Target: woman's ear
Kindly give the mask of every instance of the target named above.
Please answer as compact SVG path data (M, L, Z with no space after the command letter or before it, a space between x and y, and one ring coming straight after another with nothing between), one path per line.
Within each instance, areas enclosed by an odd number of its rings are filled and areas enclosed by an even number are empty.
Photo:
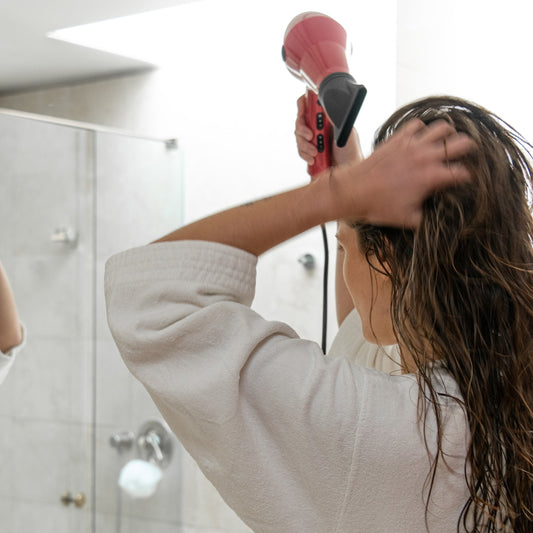
M385 250L381 249L369 249L366 254L367 261L373 269L380 273L389 277L391 272L390 268L389 259L391 250L392 251L390 242L385 237Z

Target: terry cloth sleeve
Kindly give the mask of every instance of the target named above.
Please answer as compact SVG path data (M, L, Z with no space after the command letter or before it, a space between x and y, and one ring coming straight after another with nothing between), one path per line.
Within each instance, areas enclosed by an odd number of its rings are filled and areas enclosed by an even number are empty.
M361 401L365 394L365 372L356 372L346 360L325 358L318 344L300 339L286 324L267 321L249 308L254 294L256 257L240 250L217 243L182 241L156 244L127 251L111 258L106 265L105 290L109 326L121 354L130 370L144 385L173 431L226 501L253 530L262 532L335 531L349 485L349 479Z
M22 336L22 340L20 344L12 348L5 353L0 351L0 384L4 381L8 374L12 366L17 355L23 347L25 343L25 337L26 337L24 328L21 324Z

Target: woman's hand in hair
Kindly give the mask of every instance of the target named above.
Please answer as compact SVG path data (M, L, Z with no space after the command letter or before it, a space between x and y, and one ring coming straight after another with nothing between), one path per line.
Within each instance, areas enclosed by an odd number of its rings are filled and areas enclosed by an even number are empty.
M376 149L370 157L360 163L341 167L329 177L335 201L342 205L336 207L341 217L361 219L361 206L366 206L362 221L373 224L416 228L420 224L422 216L422 202L435 190L463 183L471 178L469 171L456 160L474 150L475 143L465 134L457 133L451 125L444 121L437 121L427 126L421 120L415 119L409 122Z

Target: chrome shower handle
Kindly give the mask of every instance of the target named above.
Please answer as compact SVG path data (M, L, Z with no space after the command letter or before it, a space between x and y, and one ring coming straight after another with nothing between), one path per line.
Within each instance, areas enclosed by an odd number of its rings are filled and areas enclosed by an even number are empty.
M137 440L137 447L140 458L146 461L155 463L158 467L165 468L169 464L172 456L173 448L172 440L170 431L167 426L157 421L147 421L139 430Z
M164 457L163 453L160 446L161 442L159 435L155 431L151 430L143 437L145 442L150 445L151 445L154 451L156 459L158 463L163 461Z

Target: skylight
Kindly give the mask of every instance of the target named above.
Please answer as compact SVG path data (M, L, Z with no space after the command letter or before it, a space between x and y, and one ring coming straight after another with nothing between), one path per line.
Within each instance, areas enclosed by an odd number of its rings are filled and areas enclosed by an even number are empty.
M201 20L201 15L211 1L182 4L174 7L136 14L58 30L49 33L47 37L68 42L122 56L133 58L159 66L163 65L176 55L176 50L180 50L196 21Z

